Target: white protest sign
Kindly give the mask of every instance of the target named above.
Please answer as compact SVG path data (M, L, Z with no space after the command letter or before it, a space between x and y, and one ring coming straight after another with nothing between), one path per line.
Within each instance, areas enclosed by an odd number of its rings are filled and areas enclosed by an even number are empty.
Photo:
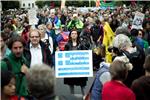
M93 66L92 55L92 51L90 50L76 50L74 51L56 51L55 56L55 74L56 78L74 77L93 77Z
M37 14L36 9L29 9L28 12L29 24L30 25L36 25L38 22L38 18L36 16Z
M145 15L144 14L140 12L136 12L135 15L134 20L133 20L131 29L135 28L136 29L142 29L142 25L143 21Z

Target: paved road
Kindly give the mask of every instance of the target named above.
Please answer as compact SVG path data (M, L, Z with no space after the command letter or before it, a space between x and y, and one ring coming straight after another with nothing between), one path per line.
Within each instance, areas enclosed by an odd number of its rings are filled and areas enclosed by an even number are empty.
M58 78L60 79L56 79L55 91L57 95L69 95L70 93L69 86L64 84L63 81L64 83L64 79L62 78ZM87 82L87 86L85 88L85 93L87 94L93 82L94 78L94 77L89 77ZM80 86L75 86L75 94L81 96L82 92L81 94L81 90ZM95 74L93 75L95 76Z

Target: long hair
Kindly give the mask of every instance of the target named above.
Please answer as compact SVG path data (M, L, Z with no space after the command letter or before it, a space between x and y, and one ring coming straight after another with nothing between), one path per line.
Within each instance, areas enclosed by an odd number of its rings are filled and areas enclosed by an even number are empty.
M69 34L69 41L68 42L72 43L71 33L74 31L78 32L77 33L77 43L78 45L80 41L79 38L79 33L77 29L75 28L71 30Z

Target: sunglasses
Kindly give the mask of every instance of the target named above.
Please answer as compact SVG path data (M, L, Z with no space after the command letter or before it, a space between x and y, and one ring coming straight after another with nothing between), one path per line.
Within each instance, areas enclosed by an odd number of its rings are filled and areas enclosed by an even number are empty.
M39 36L30 36L30 38L39 38Z

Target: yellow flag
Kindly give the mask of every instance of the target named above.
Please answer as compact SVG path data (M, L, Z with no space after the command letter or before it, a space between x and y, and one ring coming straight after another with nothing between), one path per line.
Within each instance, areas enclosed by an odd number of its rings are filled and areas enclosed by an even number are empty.
M106 46L106 62L111 63L112 61L112 55L109 51L108 53L108 47L111 46L112 46L112 42L114 38L115 34L114 33L109 25L109 23L107 22L105 22L104 27L104 31L103 44L104 45Z

